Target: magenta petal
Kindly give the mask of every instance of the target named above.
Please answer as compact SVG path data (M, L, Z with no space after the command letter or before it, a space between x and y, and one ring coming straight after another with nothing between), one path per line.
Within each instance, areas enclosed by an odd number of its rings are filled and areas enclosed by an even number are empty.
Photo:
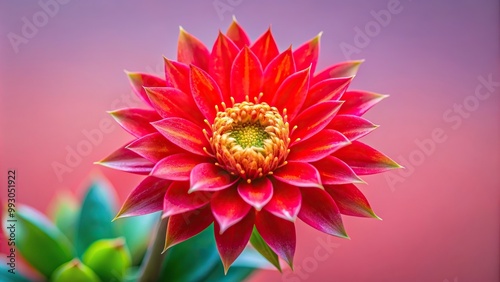
M188 65L175 61L170 60L166 58L164 58L165 67L166 85L168 87L176 88L187 94L191 93L189 82L189 69Z
M271 61L280 53L276 44L270 28L265 32L265 33L258 38L250 48L254 54L258 57L261 64L264 69L269 63Z
M334 155L342 160L350 166L356 174L361 175L374 174L383 172L388 170L402 167L382 153L376 150L365 144L358 141L353 141L351 145L345 147L335 152Z
M302 205L298 217L307 224L316 229L325 233L339 237L348 238L343 225L341 215L337 206L333 199L332 199L328 193L321 189L301 189L302 197Z
M176 181L172 182L170 186L166 192L163 199L163 218L182 213L188 212L200 208L208 203L212 197L212 193L206 192L198 192L188 193L189 187L189 182L180 182Z
M128 149L125 146L120 148L107 157L96 163L107 167L127 172L139 174L149 174L154 166L154 163L144 158Z
M314 135L319 132L327 126L341 107L342 102L336 101L326 101L312 106L300 113L292 123L292 131L291 135L292 143L306 140Z
M337 205L341 213L347 215L362 217L371 217L375 218L380 219L373 211L364 195L355 185L351 184L345 185L329 185L325 186L325 191L329 193Z
M173 154L180 153L185 151L167 140L164 136L157 132L155 132L144 136L134 141L125 147L150 161L155 163L168 156Z
M313 162L322 159L341 148L350 144L351 142L343 135L337 131L328 129L325 129L320 132L312 137L303 142L291 146L289 155L287 156L287 160L291 162Z
M321 188L322 186L319 174L315 167L307 163L301 162L290 162L284 166L275 170L272 175L278 180L282 182L300 187L317 187Z
M294 222L300 210L301 204L301 194L299 189L295 186L291 185L278 181L273 181L273 196L269 202L265 205L264 209L276 216L292 222Z
M190 121L180 118L165 118L165 119L152 123L155 128L166 138L173 143L189 152L204 156L208 155L203 148L207 149L211 148L203 132L202 128Z
M235 18L233 16L233 20L226 33L227 37L231 39L236 45L239 49L241 49L245 47L250 45L250 41L248 36L244 30L237 22Z
M162 87L166 86L166 81L153 75L147 74L142 73L126 72L129 78L132 87L135 94L145 102L146 104L151 105L148 97L143 87Z
M304 109L321 102L332 100L339 100L348 88L353 78L353 77L344 77L342 78L333 78L321 81L311 86L310 88L303 106Z
M203 117L200 112L191 110L197 106L193 102L192 97L176 88L168 87L150 87L145 89L155 110L164 118L173 117L178 117L193 121L194 123L203 124Z
M318 59L319 53L320 41L321 33L315 37L302 45L296 50L293 53L296 66L297 70L302 70L311 67L311 74L314 74L316 67Z
M235 59L231 71L231 79L230 84L232 96L235 100L235 102L240 102L245 101L248 96L251 102L254 97L259 97L263 73L262 67L257 56L247 47L243 47Z
M235 186L231 188L216 192L215 193L211 201L211 206L212 212L220 228L219 233L221 234L225 232L228 228L236 224L240 221L247 215L251 208L251 206L241 199Z
M171 247L188 239L196 235L208 227L213 221L213 217L209 205L207 205L199 209L184 213L180 214L173 215L169 217L168 221L165 244L164 251Z
M327 156L327 157L311 164L316 167L321 177L322 184L337 184L360 183L364 183L354 172L350 167L350 166L341 160L333 156Z
M143 215L155 212L162 210L163 196L170 184L170 181L156 178L154 177L147 177L128 195L116 217L116 218Z
M353 141L362 137L366 135L378 127L378 126L363 118L358 116L352 115L336 115L327 127L328 128L334 129L346 136L349 140Z
M339 109L339 114L347 114L359 116L363 115L368 110L388 96L371 92L365 91L357 90L355 91L347 91L342 95L341 100L345 101L340 110Z
M210 76L210 75L201 69L191 64L190 69L190 83L192 95L195 102L201 112L206 119L211 123L214 119L217 113L216 106L219 106L221 103L223 98L219 88L217 84Z
M178 42L178 51L177 58L179 62L187 64L187 65L192 64L206 71L208 70L209 58L210 55L208 50L204 44L198 39L192 35L187 32L181 27L180 30Z
M114 119L128 132L136 137L140 137L157 131L155 129L150 123L161 119L161 118L156 111L136 108L126 108L124 109L116 110L109 112Z
M239 52L239 48L228 38L223 34L219 32L219 35L212 49L209 70L210 75L211 75L219 86L224 100L226 104L230 104L230 95L231 97L230 84L231 70L233 62L236 56Z
M307 69L297 72L293 74L286 78L276 92L271 103L275 107L281 112L286 108L286 115L288 116L288 120L292 121L298 113L302 106L306 98L307 93L309 85L309 78L310 70L308 67Z
M261 100L269 104L272 100L277 90L286 78L295 72L295 66L292 52L290 47L271 61L265 69L263 76L262 90L263 96Z
M224 268L226 274L231 265L241 253L247 245L251 235L253 228L255 219L255 215L253 211L248 213L245 217L236 224L228 228L225 232L221 233L220 228L217 222L215 222L214 227L214 234L218 251L222 261Z
M244 201L255 208L257 210L261 210L271 199L273 195L273 185L270 180L266 177L254 180L250 183L243 181L240 182L237 189L239 194Z
M293 268L293 260L296 244L296 236L294 223L284 219L275 216L263 209L262 211L258 212L255 221L255 225L258 231L264 240L274 252L287 262L289 266Z
M223 169L213 164L209 163L201 163L194 167L191 172L190 177L190 192L195 191L217 191L222 190L231 186L239 179L232 177L229 173Z
M207 157L196 155L189 153L178 153L166 157L160 161L156 164L150 174L159 178L178 181L189 181L191 172L194 167L200 163L209 162L211 159Z
M360 65L364 60L355 60L353 61L347 61L336 64L329 67L319 73L313 77L312 82L314 85L320 81L331 78L348 77L355 76L358 70Z

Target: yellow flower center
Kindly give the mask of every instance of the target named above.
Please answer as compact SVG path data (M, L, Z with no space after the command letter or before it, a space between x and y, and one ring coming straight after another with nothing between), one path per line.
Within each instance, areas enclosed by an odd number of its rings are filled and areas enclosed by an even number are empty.
M211 145L218 161L217 165L221 166L231 173L239 176L245 179L249 182L253 179L257 178L270 174L277 168L286 164L286 158L289 152L288 147L290 142L289 133L289 125L286 119L286 114L284 118L275 107L272 107L265 103L255 103L248 102L237 103L229 108L224 107L224 111L219 111L212 125L212 130L213 134L210 140Z

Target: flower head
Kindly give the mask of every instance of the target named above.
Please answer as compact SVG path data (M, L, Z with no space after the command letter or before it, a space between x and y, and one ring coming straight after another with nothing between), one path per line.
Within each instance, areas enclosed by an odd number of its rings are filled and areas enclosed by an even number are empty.
M252 44L245 32L237 22L233 21L226 34L219 33L211 52L195 37L180 28L177 61L165 59L165 78L139 73L128 73L134 91L148 105L149 109L127 108L110 112L116 121L136 138L100 162L105 166L129 172L148 175L129 195L117 217L135 216L162 210L168 221L165 249L188 239L214 223L217 246L226 270L246 246L253 232L258 234L269 248L291 265L295 248L295 222L297 217L314 228L334 236L347 237L340 214L367 217L377 217L363 195L353 183L362 183L359 175L379 173L399 166L388 157L357 140L378 127L360 116L386 96L365 91L346 90L362 61L349 61L331 66L320 72L315 71L319 53L320 34L296 49L289 48L280 53L269 29ZM261 252L263 246L255 246Z

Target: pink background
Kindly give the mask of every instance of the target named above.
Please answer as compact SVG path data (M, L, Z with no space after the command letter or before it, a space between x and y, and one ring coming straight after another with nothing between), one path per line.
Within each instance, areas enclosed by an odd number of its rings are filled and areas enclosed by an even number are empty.
M370 184L360 186L383 221L345 217L345 225L352 240L332 239L302 224L298 225L298 243L295 261L297 272L293 274L287 269L284 276L272 271L261 271L252 277L252 281L499 281L499 185L500 166L499 155L499 85L489 91L484 86L479 93L490 96L479 101L474 95L480 76L499 82L499 1L400 1L398 13L382 26L376 23L372 13L387 9L389 1L260 1L238 0L194 1L137 1L72 1L63 5L25 44L19 45L17 54L8 39L10 31L22 36L23 16L33 23L33 16L43 10L37 1L2 1L0 5L1 27L0 97L1 158L0 183L6 183L7 168L14 168L18 171L17 201L46 211L50 200L58 190L69 189L80 195L90 173L102 173L115 185L122 200L142 177L98 167L92 164L132 138L116 125L93 144L75 167L58 178L52 166L55 161L66 165L67 147L74 149L88 138L82 133L98 131L100 122L111 119L104 111L127 106L121 97L133 98L123 70L162 73L162 55L175 59L179 24L205 42L210 49L219 29L226 30L234 13L254 41L271 24L280 49L298 45L323 31L319 69L346 59L340 47L346 44L355 46L356 28L371 28L368 39L350 59L366 59L352 86L392 95L366 115L374 122L383 125L364 140L405 165L407 171L364 178ZM424 155L417 142L431 138L435 129L441 130L447 138ZM462 117L453 111L454 104L461 105L465 101L467 107ZM229 10L218 13L213 2L226 3ZM334 248L325 250L321 242L332 242ZM6 193L3 187L0 198L5 203Z

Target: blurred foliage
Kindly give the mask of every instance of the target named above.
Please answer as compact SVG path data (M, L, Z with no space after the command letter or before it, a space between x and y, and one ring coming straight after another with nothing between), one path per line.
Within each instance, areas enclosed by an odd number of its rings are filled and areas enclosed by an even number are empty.
M20 206L16 212L16 248L26 262L47 281L141 281L141 275L147 261L145 256L155 233L155 227L160 221L160 212L138 217L124 218L112 222L117 210L115 193L109 184L101 179L95 179L88 187L81 203L68 193L62 193L57 195L50 209L50 219L40 212L28 206ZM242 281L258 268L274 269L272 265L267 261L254 249L248 248L244 251L225 275L214 241L213 226L187 241L170 248L165 255L160 255L163 260L157 281ZM26 282L31 280L17 270L15 275L8 273L7 261L0 261L0 281ZM279 268L279 264L264 246L257 248L260 253L264 252L273 264ZM7 218L3 218L3 231L8 234Z

